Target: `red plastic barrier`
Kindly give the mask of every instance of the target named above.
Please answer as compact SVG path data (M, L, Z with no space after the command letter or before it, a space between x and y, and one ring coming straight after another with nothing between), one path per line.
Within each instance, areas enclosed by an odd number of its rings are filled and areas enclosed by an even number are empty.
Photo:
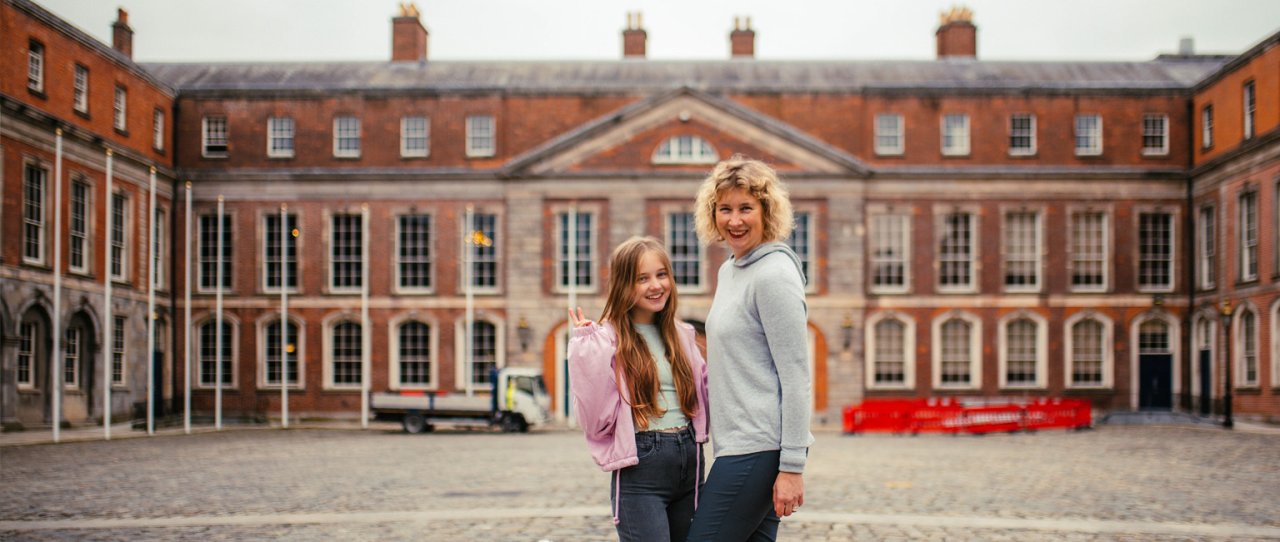
M971 402L964 404L954 398L932 398L928 399L872 399L846 408L843 413L843 428L846 433L879 432L890 433L960 433L980 434L1058 428L1086 428L1092 425L1091 402L1078 399L1040 398L1025 402Z

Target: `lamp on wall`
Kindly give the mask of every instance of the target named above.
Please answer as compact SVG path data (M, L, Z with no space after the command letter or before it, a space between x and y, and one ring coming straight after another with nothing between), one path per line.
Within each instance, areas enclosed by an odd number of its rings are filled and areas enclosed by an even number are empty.
M532 338L532 331L526 319L522 315L519 319L517 326L517 334L522 354L527 351Z
M1231 345L1232 341L1231 324L1233 309L1229 299L1224 299L1220 306L1220 316L1224 332L1225 368L1224 414L1223 427L1229 429L1233 427L1232 405L1233 401L1232 391L1233 387L1232 372L1233 361L1231 357Z
M851 347L853 336L853 322L851 316L846 315L841 324L843 344L843 350L848 351Z

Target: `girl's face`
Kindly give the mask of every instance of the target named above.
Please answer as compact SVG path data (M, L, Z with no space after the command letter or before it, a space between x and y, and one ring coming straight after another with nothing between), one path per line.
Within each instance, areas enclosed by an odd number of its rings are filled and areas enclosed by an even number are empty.
M633 321L637 323L649 324L653 323L654 314L664 309L670 296L671 288L671 282L669 271L658 254L654 252L646 252L639 260L633 289L634 303L630 311Z
M763 241L762 205L759 199L751 196L747 189L739 187L723 191L717 197L715 213L717 230L724 239L737 258L742 258Z

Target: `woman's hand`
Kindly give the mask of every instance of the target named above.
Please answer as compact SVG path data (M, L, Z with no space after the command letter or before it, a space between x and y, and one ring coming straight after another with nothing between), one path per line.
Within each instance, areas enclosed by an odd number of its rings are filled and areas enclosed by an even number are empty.
M575 309L571 308L568 312L570 324L574 327L586 327L594 324L591 320L586 318L583 313L581 307L577 307L575 314Z
M803 474L779 471L773 490L773 497L775 512L779 517L786 517L797 511L804 502L803 491Z

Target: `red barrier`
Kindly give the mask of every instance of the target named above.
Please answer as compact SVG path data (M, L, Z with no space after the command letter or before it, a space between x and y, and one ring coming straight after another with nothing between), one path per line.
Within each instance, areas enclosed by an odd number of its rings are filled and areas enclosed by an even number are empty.
M1039 398L1028 401L967 401L963 404L957 398L931 398L927 399L873 399L845 408L843 415L845 433L881 432L886 433L959 433L982 434L998 432L1030 431L1055 428L1086 428L1092 426L1091 404L1088 400L1051 398Z

